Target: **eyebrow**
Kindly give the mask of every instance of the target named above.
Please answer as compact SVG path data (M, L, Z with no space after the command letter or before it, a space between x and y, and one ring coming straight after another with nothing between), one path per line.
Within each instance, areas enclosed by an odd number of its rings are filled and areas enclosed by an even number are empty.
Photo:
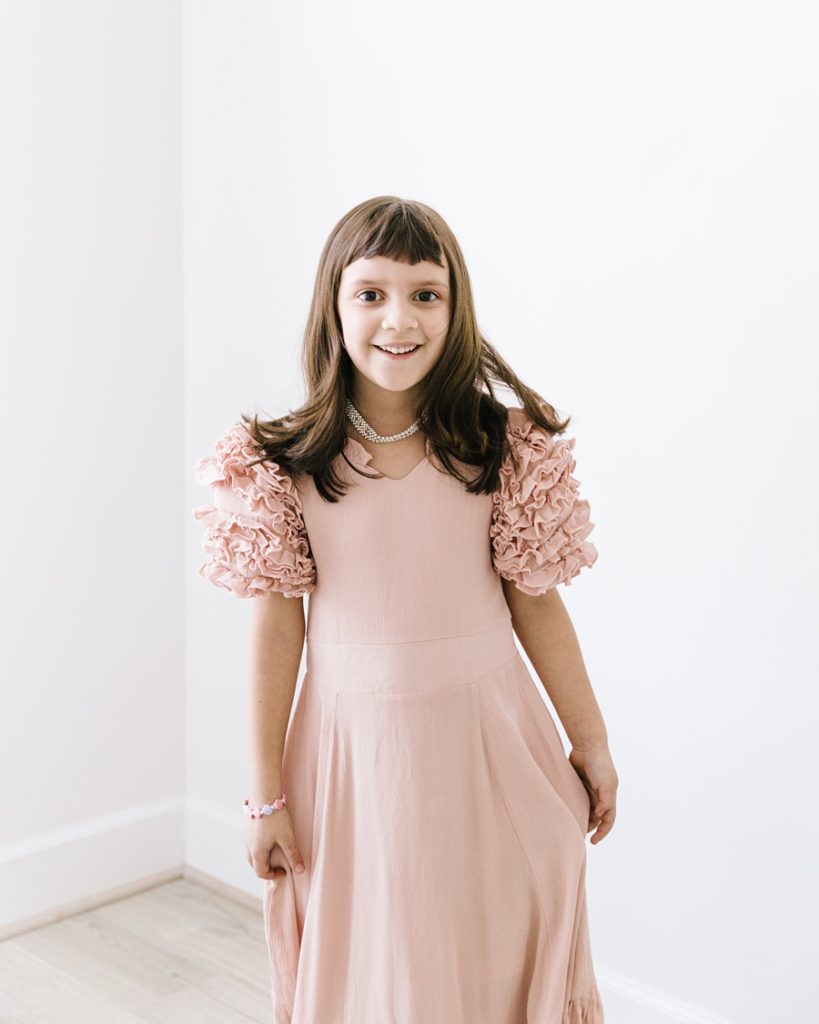
M387 282L369 279L358 279L351 282L350 287L356 288L364 286L382 286ZM438 282L431 280L427 280L419 283L414 287L419 288L423 288L432 287L440 289L447 289L448 285L444 282Z

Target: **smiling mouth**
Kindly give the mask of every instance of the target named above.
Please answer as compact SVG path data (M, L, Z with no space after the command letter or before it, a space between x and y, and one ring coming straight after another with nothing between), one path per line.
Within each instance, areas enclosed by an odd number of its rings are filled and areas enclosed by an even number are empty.
M392 351L391 349L377 345L374 345L377 349L394 358L403 358L407 357L416 351L422 346L416 345L410 347L400 346L396 346L396 351Z

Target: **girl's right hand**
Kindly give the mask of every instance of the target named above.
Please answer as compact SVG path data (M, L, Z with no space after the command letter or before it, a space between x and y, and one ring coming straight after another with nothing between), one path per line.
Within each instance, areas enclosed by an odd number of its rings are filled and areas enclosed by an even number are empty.
M245 834L248 861L257 876L261 878L274 880L286 874L286 868L280 863L274 863L274 859L278 861L285 856L293 871L300 873L305 870L304 862L297 847L291 818L285 806L270 815L265 815L259 818L246 817Z

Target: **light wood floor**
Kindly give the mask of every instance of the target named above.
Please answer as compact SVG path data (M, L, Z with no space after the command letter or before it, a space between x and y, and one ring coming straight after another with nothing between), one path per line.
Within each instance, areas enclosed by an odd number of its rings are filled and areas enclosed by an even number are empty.
M269 1023L273 1020L261 901L256 912L182 877L151 889L0 942L0 1024L226 1024Z

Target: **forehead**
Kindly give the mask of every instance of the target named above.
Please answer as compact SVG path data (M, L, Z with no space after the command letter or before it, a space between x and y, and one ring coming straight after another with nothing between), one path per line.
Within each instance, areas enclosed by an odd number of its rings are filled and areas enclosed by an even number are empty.
M369 258L359 258L343 269L341 280L344 285L357 286L423 286L436 285L440 287L448 287L448 272L445 257L441 257L444 263L443 267L429 261L422 261L412 265L381 256Z

